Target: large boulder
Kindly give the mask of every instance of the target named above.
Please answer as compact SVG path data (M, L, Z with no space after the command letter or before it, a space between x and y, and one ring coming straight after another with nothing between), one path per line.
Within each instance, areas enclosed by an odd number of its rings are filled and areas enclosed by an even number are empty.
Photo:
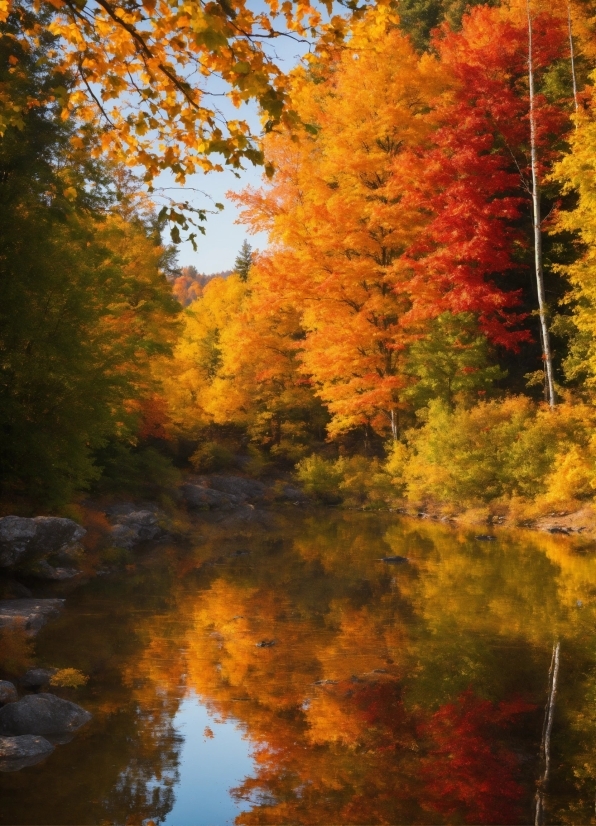
M0 628L23 628L30 636L34 635L46 624L49 619L58 615L64 606L65 599L43 599L28 598L22 599L0 600Z
M51 555L69 556L79 548L78 542L86 533L85 529L72 520L58 517L41 517L30 518L15 516L0 517L0 567L9 567L26 568L34 563Z
M266 492L267 488L263 483L257 480L249 479L243 477L223 475L215 475L207 477L199 477L200 483L212 489L239 497L244 497L249 500L258 500L262 499Z
M231 510L240 506L246 502L246 496L241 494L239 495L228 493L205 487L201 484L188 483L181 486L180 491L183 498L189 508L205 510L212 509Z
M144 542L157 541L163 541L171 537L170 533L160 525L160 514L150 510L135 510L116 516L116 525L112 528L111 537L113 544L118 547L130 549Z
M8 703L16 702L18 699L18 694L16 688L13 683L5 680L0 680L0 705L4 705Z
M0 771L5 772L17 771L25 767L35 765L51 753L55 748L48 740L41 736L28 734L12 737L0 736Z
M91 720L92 716L89 712L76 704L48 693L41 693L33 695L27 695L17 702L3 706L0 710L0 735L12 735L35 734L47 736L69 735Z

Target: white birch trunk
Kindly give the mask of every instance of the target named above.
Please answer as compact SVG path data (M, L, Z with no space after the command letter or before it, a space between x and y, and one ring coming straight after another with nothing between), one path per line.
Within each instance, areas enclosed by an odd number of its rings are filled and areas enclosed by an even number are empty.
M540 199L540 187L538 179L538 163L536 130L535 97L533 56L533 32L530 0L527 0L528 36L528 74L529 86L531 162L533 217L535 265L543 355L545 371L545 391L546 398L551 408L555 407L554 375L548 326L542 260L541 212Z

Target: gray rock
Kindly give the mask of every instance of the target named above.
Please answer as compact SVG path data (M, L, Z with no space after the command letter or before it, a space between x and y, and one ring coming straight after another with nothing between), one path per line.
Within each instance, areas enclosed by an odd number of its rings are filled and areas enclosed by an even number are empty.
M16 688L13 683L5 680L0 680L0 705L3 705L18 701L18 694Z
M28 670L20 681L25 688L34 690L46 686L50 683L51 678L58 670L54 668L35 668Z
M67 567L55 567L49 564L46 559L42 559L31 565L28 571L28 574L37 578L54 581L62 581L72 579L83 573L78 569Z
M227 493L204 487L200 484L187 483L180 488L183 499L190 508L203 509L211 509L230 510L240 507L246 500L246 496Z
M86 533L85 529L72 520L58 517L40 517L30 518L14 516L0 517L0 567L23 566L52 554L69 554L78 549L78 542Z
M262 498L266 492L266 487L261 481L235 476L231 476L215 475L207 477L199 477L209 488L239 497L245 497L250 500L257 500Z
M41 736L28 734L12 737L0 736L0 771L5 772L17 771L28 766L35 765L51 753L55 748L48 740Z
M44 735L56 735L71 734L92 719L92 714L76 704L47 693L41 693L33 695L27 695L17 702L6 705L0 709L0 734L5 735L39 734Z
M149 510L137 510L116 516L116 525L112 528L111 535L113 544L121 548L130 549L143 542L158 541L169 538L170 534L159 524L160 514Z
M299 504L306 504L310 501L308 496L301 490L290 485L285 485L282 489L281 493L279 497L288 501Z
M0 600L0 628L24 628L28 635L33 636L47 623L48 619L57 616L64 605L65 599L42 599L29 598L25 599Z

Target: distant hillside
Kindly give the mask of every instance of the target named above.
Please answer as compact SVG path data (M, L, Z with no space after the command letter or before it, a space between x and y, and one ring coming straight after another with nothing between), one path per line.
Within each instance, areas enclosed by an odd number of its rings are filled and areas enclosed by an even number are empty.
M198 272L194 266L181 267L179 276L170 277L174 294L177 299L183 306L187 306L200 297L205 287L212 279L217 277L226 278L234 272L230 270L207 274Z

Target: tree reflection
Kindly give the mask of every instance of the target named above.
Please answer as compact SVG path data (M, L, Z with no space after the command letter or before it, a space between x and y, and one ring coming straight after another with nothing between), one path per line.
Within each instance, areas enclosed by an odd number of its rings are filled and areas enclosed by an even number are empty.
M75 823L105 822L139 824L145 819L163 820L174 803L182 741L173 724L182 696L191 688L216 718L237 721L254 748L255 770L232 793L251 807L238 816L238 824L529 823L540 768L539 751L553 640L561 639L561 665L551 744L552 768L546 800L546 823L595 823L596 773L596 559L589 550L565 538L504 532L496 543L479 543L471 532L388 516L326 512L282 518L277 529L212 528L195 552L173 554L159 567L154 563L119 582L92 584L81 597L81 611L68 612L39 639L47 663L77 667L93 678L77 699L96 713L92 727L56 753L43 769L30 769L35 785L14 777L2 798L8 822L35 822L30 812L44 812L44 822L58 824L67 804ZM392 568L376 560L389 555L407 556L409 563ZM86 791L80 803L73 790L84 786ZM71 639L69 651L63 652L65 635ZM27 791L29 809L20 802Z

